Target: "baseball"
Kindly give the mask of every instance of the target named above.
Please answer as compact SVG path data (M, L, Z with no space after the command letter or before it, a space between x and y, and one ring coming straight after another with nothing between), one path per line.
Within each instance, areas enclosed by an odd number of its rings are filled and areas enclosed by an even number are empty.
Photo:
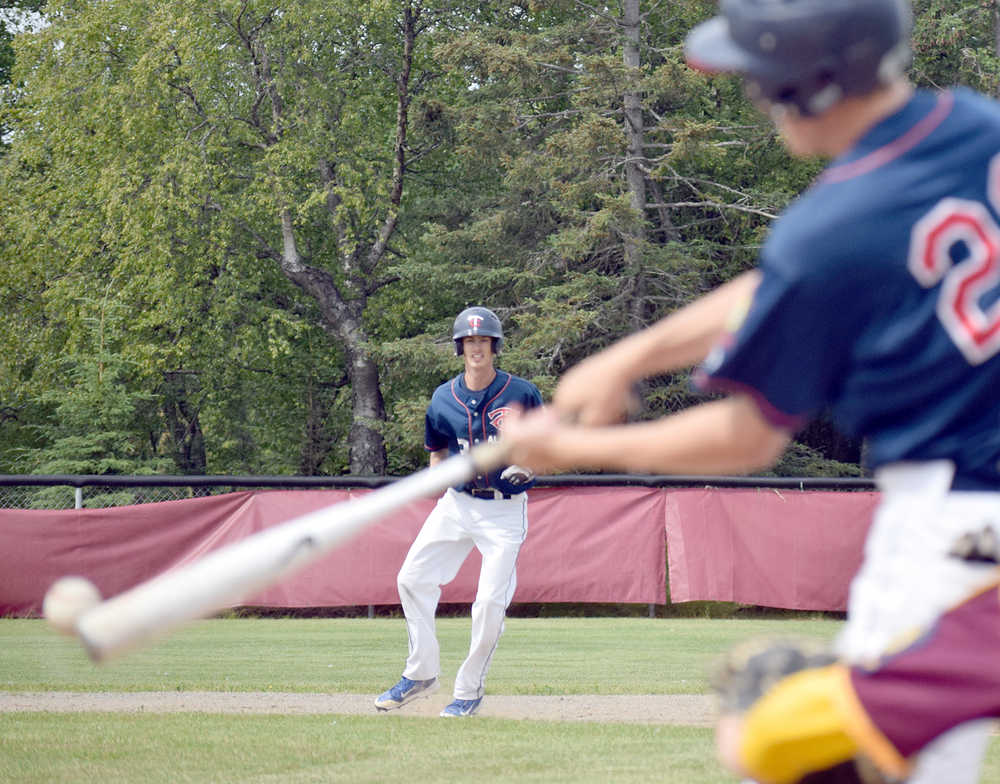
M54 628L66 634L73 634L76 621L83 613L100 603L102 597L95 585L87 579L79 576L69 576L58 579L46 593L42 604L43 615Z

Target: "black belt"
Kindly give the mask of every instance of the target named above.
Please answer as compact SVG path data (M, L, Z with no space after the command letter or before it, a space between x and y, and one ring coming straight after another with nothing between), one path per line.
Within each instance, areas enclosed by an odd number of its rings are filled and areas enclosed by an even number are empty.
M501 498L505 500L510 500L513 496L510 494L503 494L492 489L464 489L461 491L477 499L490 500L497 500Z

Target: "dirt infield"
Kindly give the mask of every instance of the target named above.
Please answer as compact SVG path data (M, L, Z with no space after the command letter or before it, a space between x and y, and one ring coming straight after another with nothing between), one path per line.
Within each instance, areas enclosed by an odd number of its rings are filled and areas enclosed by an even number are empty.
M90 712L163 713L186 712L244 714L317 714L376 715L372 695L251 692L164 692L106 693L42 692L24 693L2 692L0 696L0 712ZM709 727L714 723L715 699L704 695L595 695L531 696L487 695L478 714L486 717L564 721L616 722L683 725ZM415 701L394 714L412 716L436 716L450 700L448 693L440 692L430 697Z

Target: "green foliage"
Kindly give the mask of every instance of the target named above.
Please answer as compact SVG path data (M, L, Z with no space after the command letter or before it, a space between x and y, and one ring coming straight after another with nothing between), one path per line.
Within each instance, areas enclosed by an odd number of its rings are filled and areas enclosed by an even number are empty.
M383 429L389 455L388 474L403 475L427 466L427 454L424 449L424 417L431 393L440 384L453 377L461 370L462 364L454 354L449 325L441 331L448 338L436 342L423 335L383 342L377 348L377 356L383 371L383 388L390 403L389 415Z
M534 354L527 373L544 388L570 365L621 336L674 309L753 264L754 251L772 217L808 182L817 164L791 165L766 122L754 114L731 81L710 82L687 69L680 60L680 43L692 23L709 12L708 4L684 3L648 8L642 32L642 68L633 74L622 64L618 20L584 12L577 4L540 3L539 16L487 23L443 44L437 52L447 65L474 73L478 88L452 113L461 118L455 130L469 149L488 147L494 153L487 157L463 157L466 180L483 185L479 193L457 192L470 217L453 227L438 223L427 238L436 257L461 256L466 267L474 265L482 299L516 311L525 348ZM634 214L623 172L626 140L621 117L622 91L634 87L642 94L648 158L647 211ZM637 259L627 260L624 246L641 231ZM502 291L496 288L497 258L509 284Z
M25 449L19 460L27 473L54 474L125 474L134 475L164 473L170 469L169 461L157 455L157 444L149 438L155 432L156 416L153 395L130 387L128 377L129 365L108 352L68 358L64 364L66 388L63 392L48 390L40 396L39 403L52 411L50 417L37 426L40 445ZM60 488L43 488L34 495L33 504L39 508L60 508L65 489ZM126 492L112 498L91 498L91 503L98 506L131 502L131 494Z
M95 318L89 319L90 340L75 353L64 356L58 364L58 384L39 393L36 403L47 415L32 427L38 435L36 445L24 448L17 458L25 473L58 474L153 474L169 470L169 462L161 457L156 436L160 429L155 396L138 383L135 365L119 354L111 336L117 334L114 311L98 310ZM37 500L43 505L48 501L43 490Z
M7 145L0 161L0 323L0 471L21 470L55 446L66 379L86 387L87 368L112 359L139 415L119 420L134 442L156 444L149 456L107 440L108 460L168 460L165 470L246 473L340 473L348 471L358 415L354 374L358 358L378 363L370 426L386 441L389 474L423 466L421 414L434 387L458 371L447 336L453 316L467 304L486 304L502 315L509 338L501 366L535 381L547 397L567 367L752 266L772 220L814 177L824 162L790 160L770 126L743 97L739 79L696 74L683 63L682 38L717 7L709 0L642 4L638 68L624 65L621 7L594 8L569 0L437 4L308 0L280 8L256 0L58 0L45 5L49 26L16 35L0 27L0 127ZM1000 76L991 4L917 0L914 77L922 85L964 84L997 95ZM419 14L407 103L402 193L392 196L403 22L407 11ZM836 444L810 436L776 471L845 472ZM624 96L637 95L642 109L644 209L634 207ZM684 373L645 383L646 415L663 415L695 402ZM95 352L91 322L99 302L116 317L106 325L107 356Z
M963 0L915 0L914 65L912 72L916 82L922 85L939 88L962 84L996 97L1000 94L1000 61L997 50L997 10L994 3Z
M106 290L130 315L122 321L122 354L135 364L151 392L178 374L197 379L185 401L191 422L203 428L212 471L342 472L350 415L351 399L338 394L351 367L344 362L345 341L359 332L354 305L386 284L366 263L366 253L391 207L387 202L395 108L392 74L396 44L393 6L310 2L280 11L262 3L111 2L50 4L51 27L23 40L22 76L28 89L9 116L19 123L6 179L12 184L6 209L11 255L19 260L10 276L18 289L42 293L17 305L22 312L32 306L44 315L29 337L43 344L33 367L15 367L22 379L9 394L35 395L59 372L51 357L75 347L81 327L77 297ZM289 215L298 253L329 281L327 293L345 298L340 304L305 295L285 276L287 238L279 234L282 215ZM411 150L430 143L426 135L414 133Z
M45 4L45 0L25 0L18 2L0 2L0 104L7 104L14 100L17 85L12 84L12 72L16 57L13 43L15 35L19 29L29 27ZM8 126L0 119L0 156L4 152L7 142Z
M775 465L768 472L762 472L762 475L788 477L862 477L863 473L861 467L853 463L847 463L825 457L816 449L801 443L793 442Z
M13 37L5 24L0 23L0 84L8 84L10 81L10 74L14 61L14 54L12 44Z

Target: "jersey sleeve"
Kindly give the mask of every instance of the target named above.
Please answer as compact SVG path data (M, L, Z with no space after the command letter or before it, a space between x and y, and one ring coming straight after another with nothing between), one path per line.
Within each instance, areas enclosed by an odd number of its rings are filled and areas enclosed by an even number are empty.
M524 409L527 410L542 406L543 402L541 394L538 388L533 384L528 383L524 401L523 402Z
M762 264L762 278L743 319L713 350L693 378L695 385L704 391L747 394L755 401L762 414L772 425L789 430L798 429L806 420L831 402L849 350L851 303L840 300L837 281L824 274L822 265L809 269L810 259L806 259L799 268Z
M440 426L440 418L437 414L437 410L440 405L437 401L439 394L435 392L425 414L425 425L424 448L428 453L435 452L449 448L449 436Z

